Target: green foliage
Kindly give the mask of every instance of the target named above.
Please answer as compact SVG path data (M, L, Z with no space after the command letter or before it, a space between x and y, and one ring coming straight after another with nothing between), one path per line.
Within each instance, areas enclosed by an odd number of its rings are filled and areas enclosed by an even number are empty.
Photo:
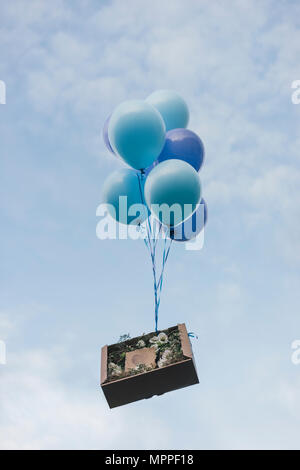
M118 343L124 342L125 341L129 339L130 339L130 335L129 333L127 334L121 335L118 341Z
M140 364L134 369L129 369L127 375L135 375L140 374L140 373L149 371L153 370L153 368L145 365L146 364Z

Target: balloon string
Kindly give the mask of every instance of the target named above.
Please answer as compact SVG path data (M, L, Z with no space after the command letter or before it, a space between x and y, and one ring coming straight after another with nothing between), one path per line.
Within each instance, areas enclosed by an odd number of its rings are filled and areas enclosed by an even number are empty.
M168 247L167 246L167 237L165 236L164 242L164 246L162 258L161 273L158 281L157 282L156 261L156 256L157 252L156 250L159 237L162 230L162 225L163 224L159 223L159 229L157 234L155 234L155 230L153 228L154 234L152 232L151 219L151 213L145 202L142 187L142 179L144 176L142 169L141 172L137 173L139 184L139 188L141 199L142 204L147 207L148 213L148 217L146 222L146 226L147 238L144 238L144 242L150 253L151 261L152 265L153 279L154 292L155 310L155 331L158 332L158 318L161 295L165 267L169 254L172 242L172 238Z
M158 311L159 307L158 298L157 279L156 270L156 245L153 240L153 248L152 265L153 275L154 289L155 309L155 330L157 333L158 329Z
M155 246L156 246L159 239L159 236L162 229L162 225L159 221L159 228L156 239L155 240Z
M172 242L172 240L171 238L170 243L168 248L166 251L166 237L165 239L165 243L163 257L163 262L162 267L163 267L159 280L158 284L160 287L160 291L161 289L165 265L167 261L169 254Z
M159 299L158 303L160 306L161 294L162 289L164 274L166 264L169 254L172 243L172 238L170 241L168 248L167 247L167 240L165 237L164 249L163 256L162 267L160 276L158 284L159 292Z
M198 340L198 336L193 332L189 332L188 335L189 337L194 338Z
M147 241L144 237L144 241L150 252L151 258L151 260L153 256L153 252L150 236L151 228L150 226L150 231L148 227L149 223L149 218L150 212L148 208L145 203L142 187L142 179L144 175L141 169L141 173L137 173L138 180L139 184L139 188L141 199L142 204L147 208L148 216L146 223L147 239Z
M162 284L164 268L165 264L166 248L166 246L167 240L165 236L164 242L164 246L162 260L162 265L161 272L158 283L159 295L161 292Z
M153 278L154 291L155 307L155 330L157 333L158 323L158 294L157 290L156 271L156 265L155 261L156 247L154 243L151 243L152 238L152 234L151 223L149 219L151 214L147 207L148 213L148 217L146 223L147 239L148 243L145 244L148 245L152 264ZM142 171L137 174L139 183L139 189L142 203L145 207L144 197L142 187L142 179L144 175Z

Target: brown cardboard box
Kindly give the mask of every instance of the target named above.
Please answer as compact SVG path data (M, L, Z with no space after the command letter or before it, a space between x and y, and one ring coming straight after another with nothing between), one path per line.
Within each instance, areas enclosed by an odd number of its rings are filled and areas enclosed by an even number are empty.
M190 342L187 332L185 324L178 324L178 327L184 359L178 362L135 375L124 377L111 381L107 380L108 376L107 371L108 349L107 345L102 348L101 359L101 387L103 391L110 408L112 408L146 398L150 398L155 395L161 395L167 392L199 383ZM126 354L126 362L128 369L135 354L144 355L144 360L151 364L154 356L149 351L141 353L141 351L153 348L144 348Z

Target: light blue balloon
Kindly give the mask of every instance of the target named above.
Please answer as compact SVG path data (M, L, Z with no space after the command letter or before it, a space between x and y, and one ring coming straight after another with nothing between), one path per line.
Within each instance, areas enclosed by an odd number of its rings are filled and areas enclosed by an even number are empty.
M147 204L152 213L165 225L170 226L176 226L191 215L194 211L201 197L201 183L197 172L191 165L181 160L175 159L163 161L154 167L147 177L144 190L145 198Z
M147 207L143 204L144 192L144 180L141 181L136 171L129 169L121 169L111 174L106 180L103 187L102 198L103 201L107 206L108 211L112 217L120 223L137 225L142 223L148 216L148 212Z
M176 241L181 242L185 242L190 240L194 238L199 234L206 224L207 220L207 214L208 212L206 203L204 199L202 198L195 211L192 215L183 222L175 227L172 227L169 232L169 238Z
M189 112L188 107L186 103L180 95L173 91L169 90L159 90L154 92L149 96L147 97L146 101L155 107L159 111L163 118L166 127L166 131L177 128L186 128L189 120Z
M160 153L163 147L165 139L165 127L164 122L159 112L150 104L140 100L130 100L122 103L115 109L110 119L108 130L109 140L115 152L119 154L128 165L138 170L147 168L154 162Z

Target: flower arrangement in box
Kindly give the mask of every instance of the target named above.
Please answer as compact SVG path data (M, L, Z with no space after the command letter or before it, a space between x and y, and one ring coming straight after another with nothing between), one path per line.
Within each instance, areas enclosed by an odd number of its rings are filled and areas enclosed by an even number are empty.
M107 369L108 367L107 381L111 381L148 371L150 371L156 368L161 368L184 359L178 327L176 326L160 332L158 333L152 333L135 338L120 342L108 348L108 360ZM151 365L141 363L132 368L126 369L125 364L126 358L126 354L141 349L146 349L153 349L155 356L155 362Z

